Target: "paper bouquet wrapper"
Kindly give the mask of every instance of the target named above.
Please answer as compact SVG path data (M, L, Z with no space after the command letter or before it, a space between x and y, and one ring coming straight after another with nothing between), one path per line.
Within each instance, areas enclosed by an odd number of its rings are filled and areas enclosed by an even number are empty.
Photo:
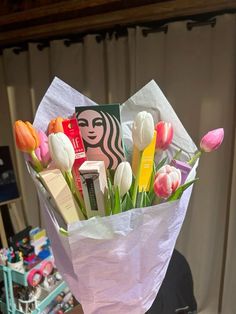
M38 192L47 232L51 243L56 265L74 295L81 304L85 314L143 314L150 308L164 279L173 250L185 216L193 187L188 188L183 194L180 200L144 208L137 208L115 215L107 217L94 217L84 221L80 221L68 226L69 236L65 236L59 233L59 225L53 208L45 192L31 173L36 185ZM135 116L140 111L145 110L151 112L155 122L163 120L172 122L175 132L173 144L169 152L171 156L180 145L186 152L194 152L196 147L184 128L165 97L155 82L151 81L122 105L121 113L123 133L127 149L131 150L131 126ZM59 115L64 117L74 114L74 106L83 105L96 105L96 104L57 78L55 78L41 102L35 117L34 126L39 129L46 131L49 120ZM187 180L195 179L197 164L190 173Z

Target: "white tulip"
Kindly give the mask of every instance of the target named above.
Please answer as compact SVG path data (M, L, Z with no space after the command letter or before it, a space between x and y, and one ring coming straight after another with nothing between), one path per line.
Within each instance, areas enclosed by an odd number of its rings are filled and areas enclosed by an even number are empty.
M75 152L72 144L68 137L64 134L64 133L60 132L58 133L54 133L50 134L48 138L49 144L49 149L52 159L57 167L63 172L65 171L66 172L70 171L74 163L75 157Z
M153 138L154 134L154 123L153 118L151 114L145 111L141 111L143 112L139 112L135 118L132 130L133 144L137 147L139 151L143 151L151 142Z
M124 161L119 164L116 170L114 177L114 185L115 187L118 186L120 191L120 196L123 197L129 190L131 186L132 182L132 170L130 165L129 162Z

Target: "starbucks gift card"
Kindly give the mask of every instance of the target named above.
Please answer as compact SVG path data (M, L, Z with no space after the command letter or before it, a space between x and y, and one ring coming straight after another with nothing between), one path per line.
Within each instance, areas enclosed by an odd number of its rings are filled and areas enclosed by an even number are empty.
M82 135L87 157L91 161L95 160L99 161L104 160L106 168L111 169L116 169L119 163L125 159L124 154L121 131L120 108L119 104L108 104L110 105L90 106L83 106L75 108L76 112L76 116L80 129Z

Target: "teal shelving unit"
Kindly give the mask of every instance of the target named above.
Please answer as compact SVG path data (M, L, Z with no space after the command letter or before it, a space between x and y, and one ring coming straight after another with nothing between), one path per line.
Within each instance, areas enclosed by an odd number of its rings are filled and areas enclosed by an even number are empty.
M5 314L26 314L23 312L17 307L16 301L14 297L13 288L14 283L27 287L28 285L27 281L27 277L29 272L22 273L5 266L0 265L0 281L4 281L5 291L5 300L0 299L0 311ZM66 283L63 281L58 281L56 285L49 290L41 287L41 293L37 301L36 308L30 313L34 314L38 314L42 312L52 301L56 296L66 288ZM42 263L38 263L34 268L39 268ZM49 259L53 257L49 257Z

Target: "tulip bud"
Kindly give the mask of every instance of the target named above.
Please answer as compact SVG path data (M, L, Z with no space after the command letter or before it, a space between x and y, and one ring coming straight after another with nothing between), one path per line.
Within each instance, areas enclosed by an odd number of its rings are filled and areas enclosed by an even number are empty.
M169 165L165 165L157 172L154 183L154 190L157 196L161 198L167 198L180 186L181 180L181 174L180 170L175 168L175 167Z
M219 148L223 140L224 136L224 130L223 128L219 128L208 132L201 140L200 145L201 150L204 152L210 152L215 150Z
M62 123L64 119L61 117L57 117L56 119L52 119L49 124L48 127L48 134L56 133L60 132L64 133L64 131Z
M202 152L211 152L218 149L220 146L223 140L224 136L224 130L223 128L219 128L208 132L201 140L200 142L200 146L201 150L196 152L194 155L188 162L189 165L193 165L197 159L201 156Z
M151 114L145 111L141 111L143 112L139 112L135 118L132 131L132 136L134 145L138 148L139 151L143 151L151 142L153 138L154 132L154 123L153 118Z
M170 122L161 121L159 122L158 122L155 128L157 133L156 142L156 149L165 150L166 150L171 143L173 138L173 128Z
M45 169L51 160L51 158L49 150L48 142L48 138L44 132L40 130L38 133L40 141L40 145L39 146L35 151L35 153L37 157L44 167Z
M114 177L114 184L115 188L117 185L119 188L121 198L122 197L128 192L131 186L132 182L132 170L130 165L129 162L124 161L119 164L116 170Z
M59 132L54 134L55 133L50 134L48 138L49 144L49 149L52 159L57 167L63 172L67 172L72 170L71 169L74 163L75 157L75 152L72 144L68 137L63 133Z
M23 152L30 153L36 149L39 145L40 144L40 140L37 132L34 128L30 122L24 122L20 120L19 120L15 122L14 126L14 130L17 148Z

